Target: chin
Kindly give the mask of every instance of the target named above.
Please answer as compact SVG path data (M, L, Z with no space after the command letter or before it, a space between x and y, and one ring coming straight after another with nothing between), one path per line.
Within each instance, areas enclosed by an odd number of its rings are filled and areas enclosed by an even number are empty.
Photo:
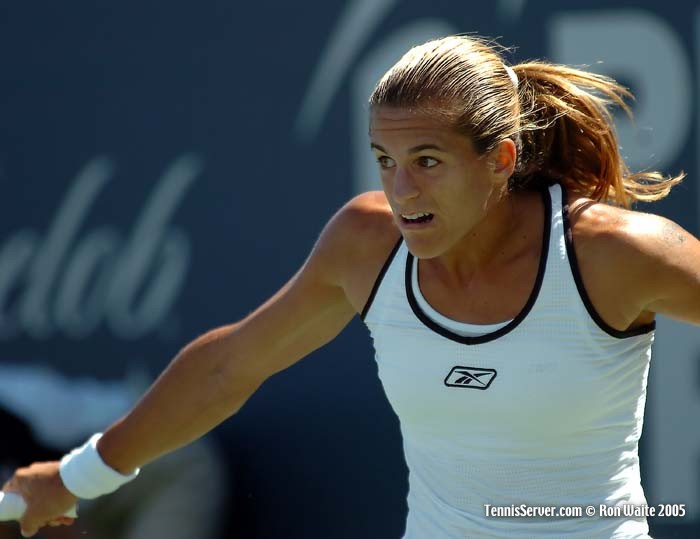
M409 251L416 259L430 259L435 258L444 252L444 248L437 244L421 241L416 241L411 238L406 238L404 235L404 240Z

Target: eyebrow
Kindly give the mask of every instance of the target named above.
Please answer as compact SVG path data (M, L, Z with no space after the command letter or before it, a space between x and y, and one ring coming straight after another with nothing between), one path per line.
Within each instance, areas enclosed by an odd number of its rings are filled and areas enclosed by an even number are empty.
M436 150L440 152L447 152L444 149L434 144L423 144L412 147L408 151L408 153L411 154L426 150ZM384 153L389 154L389 152L379 145L375 143L371 143L370 146L372 149L376 149Z

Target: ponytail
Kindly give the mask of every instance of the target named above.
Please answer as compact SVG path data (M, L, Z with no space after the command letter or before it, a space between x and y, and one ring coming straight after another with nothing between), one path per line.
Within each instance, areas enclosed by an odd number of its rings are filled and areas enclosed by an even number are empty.
M534 61L512 66L517 76L521 111L519 135L516 139L519 147L519 161L510 184L511 189L531 189L544 182L561 181L571 190L597 200L615 203L628 209L634 201L652 202L661 199L668 195L672 187L682 181L684 174L668 178L657 172L645 172L631 173L619 151L618 141L609 107L620 106L631 119L631 111L624 99L634 99L631 93L611 78L560 65Z
M459 132L470 138L479 154L485 154L507 138L513 139L518 147L518 163L508 185L511 190L525 189L534 190L553 182L562 182L574 193L629 208L634 201L654 201L665 197L685 176L666 177L657 172L631 173L619 152L618 142L609 107L619 105L631 118L631 110L624 100L633 98L631 93L611 78L560 65L534 61L507 68L494 44L473 36L460 35L431 41L410 50L381 78L370 97L370 107L391 106L428 110Z

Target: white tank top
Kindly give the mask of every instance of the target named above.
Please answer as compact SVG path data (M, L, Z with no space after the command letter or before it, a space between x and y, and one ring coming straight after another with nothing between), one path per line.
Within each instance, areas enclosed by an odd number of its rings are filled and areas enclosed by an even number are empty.
M654 323L625 332L609 327L595 311L583 287L576 260L563 187L557 184L542 191L545 219L540 266L534 287L524 308L513 320L490 326L463 324L446 318L432 308L419 293L415 260L400 240L379 275L362 314L373 338L379 375L388 398L400 421L405 456L409 471L408 515L404 539L523 538L619 539L649 538L645 517L542 517L514 518L486 516L485 503L494 506L606 506L647 503L640 482L638 443L641 434Z

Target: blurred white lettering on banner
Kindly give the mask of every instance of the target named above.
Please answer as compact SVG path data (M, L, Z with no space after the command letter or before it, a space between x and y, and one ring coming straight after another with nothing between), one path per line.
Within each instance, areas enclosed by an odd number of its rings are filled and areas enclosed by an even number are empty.
M331 102L358 53L371 37L372 33L382 22L390 11L397 4L397 0L350 0L330 35L329 40L317 63L311 80L304 93L304 98L297 117L295 129L299 137L308 140L317 135L321 123L325 117Z
M549 30L551 55L554 60L571 65L586 65L593 71L611 76L631 85L639 99L632 104L635 117L634 124L622 113L616 115L616 124L624 156L633 170L651 167L665 169L678 157L688 137L692 123L691 110L692 63L678 35L663 18L639 9L616 10L558 14L551 19Z
M190 261L190 243L184 232L168 224L189 187L200 173L202 167L199 159L191 155L184 155L171 164L155 187L126 239L111 225L87 231L81 229L95 201L113 174L113 165L108 158L98 157L87 163L68 190L45 234L27 228L10 234L0 245L0 338L7 340L24 334L35 339L46 339L60 333L72 338L86 337L104 322L118 337L130 339L141 337L158 328L181 291Z

